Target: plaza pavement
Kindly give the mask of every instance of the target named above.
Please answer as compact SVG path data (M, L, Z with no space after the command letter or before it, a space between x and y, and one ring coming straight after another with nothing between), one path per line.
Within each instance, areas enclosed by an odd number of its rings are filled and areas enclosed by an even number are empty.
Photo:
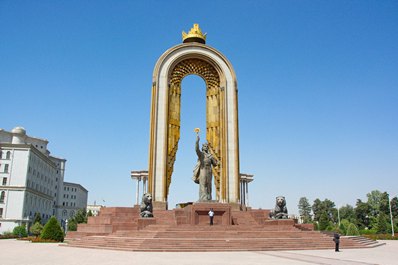
M295 264L299 265L304 264L363 265L376 264L391 265L398 264L398 241L380 241L387 243L380 247L365 249L342 249L342 252L337 253L332 250L279 251L233 252L135 252L65 247L58 244L44 243L33 243L11 239L9 240L0 240L0 265L69 265L73 264L82 265L123 265L121 264L142 265L150 264L159 265L168 265L191 264L199 265L208 264L229 264L233 265L270 264L286 265Z

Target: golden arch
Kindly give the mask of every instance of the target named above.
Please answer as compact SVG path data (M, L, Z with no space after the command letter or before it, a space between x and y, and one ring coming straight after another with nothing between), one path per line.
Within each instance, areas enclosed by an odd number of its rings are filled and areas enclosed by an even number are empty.
M181 82L184 77L191 74L197 75L203 78L206 84L206 132L206 138L209 144L210 150L220 163L222 165L221 139L220 134L221 130L220 103L221 98L220 79L219 74L213 66L204 60L198 59L185 59L176 65L171 72L170 76L169 99L168 122L168 139L166 195L169 195L169 188L179 142L180 136L180 119L181 97ZM216 188L216 197L220 198L220 167L213 169L214 180Z
M239 203L239 156L238 133L237 98L236 78L231 65L227 59L216 50L203 44L195 43L186 43L175 46L164 53L159 59L155 67L153 78L151 114L150 144L149 157L149 174L148 191L153 194L154 207L163 203L167 206L167 200L180 137L181 80L187 75L194 74L203 78L206 84L206 138L213 154L220 162L220 166L213 170L217 201L222 202Z

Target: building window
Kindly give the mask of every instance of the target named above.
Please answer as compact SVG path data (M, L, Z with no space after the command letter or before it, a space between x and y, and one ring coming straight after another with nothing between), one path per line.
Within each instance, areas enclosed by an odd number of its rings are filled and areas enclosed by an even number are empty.
M0 218L2 218L3 214L3 208L0 208Z
M11 153L9 150L6 154L6 159L10 159L11 157Z
M2 185L7 185L7 178L4 177L2 183Z
M2 151L0 149L0 160L2 157Z
M8 163L7 165L6 163L4 166L4 172L7 173L8 173L9 167Z
M5 197L5 191L2 191L0 195L0 203L4 203Z

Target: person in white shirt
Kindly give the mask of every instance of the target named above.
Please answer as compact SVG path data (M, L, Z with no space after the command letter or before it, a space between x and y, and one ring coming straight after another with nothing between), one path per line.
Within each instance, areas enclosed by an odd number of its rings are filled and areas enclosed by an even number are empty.
M208 214L210 218L210 225L213 225L214 212L212 207L209 212L208 213Z

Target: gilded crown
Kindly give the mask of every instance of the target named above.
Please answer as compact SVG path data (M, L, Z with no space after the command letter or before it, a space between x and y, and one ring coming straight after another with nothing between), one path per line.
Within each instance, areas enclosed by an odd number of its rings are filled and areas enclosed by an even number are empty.
M193 26L188 33L185 33L183 30L182 35L183 43L194 42L198 42L204 44L205 44L206 40L206 34L208 33L203 34L200 28L199 29L199 24L194 24Z

